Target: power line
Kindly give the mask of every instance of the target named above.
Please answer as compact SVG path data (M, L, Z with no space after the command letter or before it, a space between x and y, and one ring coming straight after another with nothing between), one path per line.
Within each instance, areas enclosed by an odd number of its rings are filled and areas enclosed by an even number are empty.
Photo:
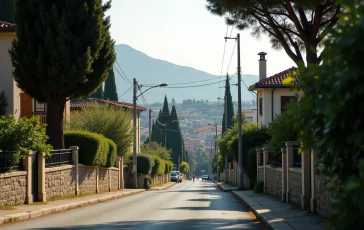
M179 86L172 87L174 86L170 87L163 87L166 88L191 88L200 87L216 84L221 83L221 81L217 81L219 82L215 82L207 84L196 85L188 86L183 86L177 87Z
M236 43L235 41L232 53L230 59L229 64L227 68L227 72L228 72L231 62L235 49L237 41Z
M117 72L116 73L120 74L119 75L126 83L131 84L130 81L129 83L127 79L126 81L126 78L121 74L117 68L116 68L113 69ZM115 67L115 65L113 66Z
M177 83L172 83L167 85L183 85L195 83L201 82L205 82L214 80L219 78L221 77L216 77L214 78L203 80L189 82ZM143 84L143 86L152 86L156 84L154 84Z
M118 62L116 61L118 60L115 61L117 65L121 71L124 75L126 79L127 79L130 84L132 84L131 80L129 79L123 70L120 66Z
M129 92L133 87L132 85L127 91L117 98L120 98Z

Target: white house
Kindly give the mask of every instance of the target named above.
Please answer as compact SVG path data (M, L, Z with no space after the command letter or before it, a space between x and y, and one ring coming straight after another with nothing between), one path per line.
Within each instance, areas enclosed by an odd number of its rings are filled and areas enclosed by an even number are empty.
M298 83L298 76L299 78L298 72L296 67L292 67L274 75L269 77L266 76L267 70L267 66L265 57L266 53L262 52L258 54L260 56L259 63L259 81L249 87L249 91L256 91L258 100L258 124L263 125L268 125L275 117L283 112L287 103L292 99L294 99L297 92L291 89L292 86ZM294 82L290 85L283 84L283 80L289 76L290 74L295 78ZM293 72L297 72L296 76L293 76Z

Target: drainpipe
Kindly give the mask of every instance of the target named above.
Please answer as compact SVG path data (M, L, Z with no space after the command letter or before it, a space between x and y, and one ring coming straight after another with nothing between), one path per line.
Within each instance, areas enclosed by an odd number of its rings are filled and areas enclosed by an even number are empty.
M272 104L271 111L272 117L271 121L273 121L274 117L274 101L273 94L275 90L275 88L273 88L271 96L272 96L272 101L271 106Z

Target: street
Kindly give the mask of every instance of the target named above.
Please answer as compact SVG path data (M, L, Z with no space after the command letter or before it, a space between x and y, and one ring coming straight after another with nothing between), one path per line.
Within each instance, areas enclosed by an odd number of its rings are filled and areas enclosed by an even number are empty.
M18 230L23 229L135 229L205 229L263 229L259 223L253 220L254 216L246 209L242 205L234 196L229 193L220 191L214 183L207 181L195 181L197 182L184 181L183 183L175 185L166 190L158 191L149 191L119 199L106 202L95 205L80 208L56 214L4 226L1 227L2 230L14 229Z

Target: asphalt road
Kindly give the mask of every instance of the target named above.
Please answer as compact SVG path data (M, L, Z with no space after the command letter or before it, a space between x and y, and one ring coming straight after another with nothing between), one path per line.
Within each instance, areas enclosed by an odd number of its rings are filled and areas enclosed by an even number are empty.
M229 193L220 191L214 183L205 181L198 181L194 182L187 181L173 186L167 190L157 191L149 191L115 200L75 209L57 214L51 215L9 225L2 226L0 230L17 229L80 229L82 230L97 229L103 230L108 229L194 229L263 229L259 223L252 219L255 217L246 209L242 205L234 196Z

